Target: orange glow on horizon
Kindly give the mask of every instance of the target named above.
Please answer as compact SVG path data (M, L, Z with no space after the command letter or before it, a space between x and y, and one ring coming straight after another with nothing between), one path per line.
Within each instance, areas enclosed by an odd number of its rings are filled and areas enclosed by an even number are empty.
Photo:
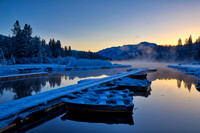
M89 50L93 52L98 52L100 50L108 48L113 47L121 46L131 44L139 44L141 42L146 41L152 43L156 43L158 45L170 45L174 46L177 45L178 39L181 38L183 46L185 42L185 39L188 39L190 35L191 34L183 34L179 36L180 35L174 35L172 34L168 36L162 35L164 36L160 35L158 37L160 39L154 39L157 38L157 37L147 38L143 40L142 38L137 40L131 41L126 41L124 38L123 41L116 41L110 42L112 41L102 42L98 42L100 41L94 42L96 41L88 42L71 42L72 49L74 49L84 51L89 51ZM197 34L192 34L191 33L193 42L197 41L196 40L200 35L200 34L195 33ZM94 47L91 47L92 46Z

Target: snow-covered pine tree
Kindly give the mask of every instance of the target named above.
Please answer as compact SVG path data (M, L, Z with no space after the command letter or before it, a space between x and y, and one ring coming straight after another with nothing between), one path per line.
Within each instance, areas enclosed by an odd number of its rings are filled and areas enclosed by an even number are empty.
M61 56L61 44L60 40L57 40L55 44L55 56L56 58Z
M6 58L7 58L11 56L12 52L12 38L10 36L6 37L8 36L4 36L4 38L0 40L0 46L4 52L5 59Z
M13 45L12 43L13 48L14 56L19 58L28 57L28 45L29 47L26 36L23 29L22 31L20 27L19 21L15 21L17 22L13 25L15 27L12 29L14 37L13 35L14 40L13 38Z
M0 48L0 64L2 65L6 65L7 64L6 59L5 59L3 50Z
M42 52L43 51L39 50L37 58L38 58L39 63L43 63L43 57Z
M24 44L27 48L27 57L30 57L28 58L32 57L33 53L32 48L33 50L33 46L31 42L32 36L31 38L32 32L32 27L31 29L30 25L26 24L25 23L23 31L21 32L23 32L24 40Z
M52 52L53 57L56 57L56 44L54 39L53 39L51 40L50 41L50 42L49 46L52 46L50 48Z
M33 52L33 57L38 57L38 55L40 48L41 43L40 38L36 36L36 38L35 36L32 40L33 50L32 48Z
M43 56L43 58L46 58L47 57L46 46L46 41L43 39L42 39L40 47L40 50Z
M9 65L15 65L16 62L14 56L12 54L8 62Z
M52 53L50 49L49 45L45 45L45 49L47 57L52 58Z
M40 49L42 53L43 57L43 63L47 63L51 62L51 59L49 58L52 58L52 54L50 49L49 46L50 45L47 45L45 40L43 39L41 43L41 48Z

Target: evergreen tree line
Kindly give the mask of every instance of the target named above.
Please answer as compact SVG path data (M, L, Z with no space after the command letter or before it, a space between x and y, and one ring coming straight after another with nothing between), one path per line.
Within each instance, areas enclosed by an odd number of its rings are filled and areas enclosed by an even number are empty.
M178 42L176 46L170 46L172 45L166 46L158 46L157 50L156 48L157 53L156 60L160 61L164 60L169 61L185 61L183 60L192 61L199 61L200 59L200 37L198 37L193 43L192 37L190 34L189 38L186 38L184 44L180 38L179 37Z
M71 46L68 47L66 46L63 48L61 43L60 40L56 40L52 39L47 43L44 39L42 39L38 36L33 37L32 34L32 29L30 25L26 23L22 29L18 20L17 20L13 26L13 29L11 29L13 35L12 37L8 36L1 36L0 34L0 64L11 64L11 65L16 63L20 64L33 63L54 63L54 59L68 56L72 56L77 58L98 59L106 59L96 53L91 52L77 51L71 49Z
M182 40L180 39L179 38L178 43L175 50L176 52L176 56L177 60L186 60L184 59L193 60L200 60L200 37L197 38L195 42L193 42L191 34L188 39L185 39L185 43L183 44L182 45Z

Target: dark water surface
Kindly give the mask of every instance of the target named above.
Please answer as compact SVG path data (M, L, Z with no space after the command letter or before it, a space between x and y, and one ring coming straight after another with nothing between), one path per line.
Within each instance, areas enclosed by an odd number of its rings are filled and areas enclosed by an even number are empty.
M125 132L129 133L140 132L152 132L150 133L159 132L200 132L200 92L195 87L196 78L186 75L183 73L173 69L167 68L165 64L141 63L135 63L130 61L128 62L119 62L123 64L130 64L134 67L154 67L159 68L157 72L148 74L148 79L152 81L150 93L141 93L140 96L134 96L134 102L135 106L133 111L133 115L117 115L109 114L109 115L81 113L77 112L72 112L66 113L61 109L60 113L51 114L50 117L41 118L39 122L29 128L19 129L19 131L25 131L33 133L42 132L82 132L86 133L89 132L102 133L113 132L118 133ZM6 91L9 100L15 99L29 95L72 84L76 83L80 79L97 77L95 78L103 77L115 74L120 71L125 71L124 67L123 69L110 69L76 72L52 74L46 77L36 78L19 81L1 83L1 100L2 102ZM19 88L17 86L18 82L22 82ZM27 82L28 86L22 84Z

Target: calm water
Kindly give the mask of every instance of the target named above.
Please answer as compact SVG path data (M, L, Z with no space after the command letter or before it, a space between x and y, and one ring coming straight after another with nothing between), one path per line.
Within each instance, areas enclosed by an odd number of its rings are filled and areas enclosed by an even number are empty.
M200 92L196 90L195 85L196 78L184 75L182 72L167 68L165 64L158 64L123 62L119 62L123 64L131 64L135 67L157 67L159 70L155 73L148 73L148 79L152 81L150 93L141 93L137 96L134 97L134 102L135 106L133 111L133 115L125 116L112 116L114 115L105 116L90 114L76 114L78 113L65 114L62 109L59 113L52 114L50 117L44 117L36 124L28 128L20 129L18 131L25 131L33 133L40 132L85 132L94 132L98 133L103 132L120 132L118 133L125 132L129 133L138 132L200 132L200 108L199 104L200 98ZM107 70L90 71L54 74L41 78L30 79L28 86L24 85L26 91L25 92L23 86L16 88L18 82L28 82L28 80L8 82L6 83L1 83L1 99L6 96L4 92L8 92L9 99L16 99L25 96L41 92L75 83L79 80L84 78L103 77L110 75L115 74L119 71L125 71L125 69L113 69ZM41 89L33 89L38 87ZM37 81L39 85L36 85Z
M47 76L38 77L23 79L10 81L0 82L0 103L3 103L21 98L33 95L39 93L66 86L74 84L76 84L79 80L93 78L101 78L109 76L115 74L120 71L126 71L126 68L122 68L118 69L111 69L95 70L75 71L66 72L60 73L51 73Z

